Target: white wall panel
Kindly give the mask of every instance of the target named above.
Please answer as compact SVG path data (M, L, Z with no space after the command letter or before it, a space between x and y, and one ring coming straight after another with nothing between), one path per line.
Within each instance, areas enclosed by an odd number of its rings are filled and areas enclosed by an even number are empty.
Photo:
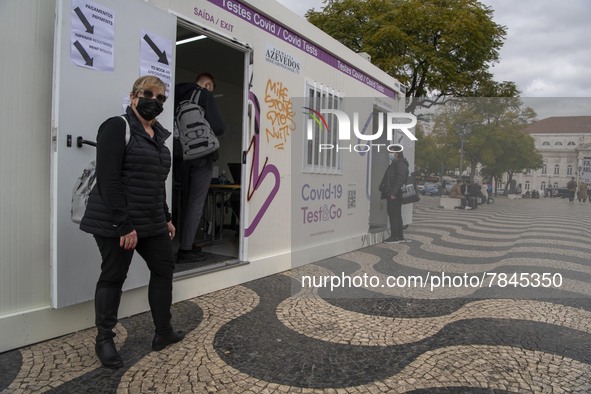
M3 53L0 57L0 117L1 121L0 172L0 317L16 312L28 310L49 304L49 190L50 134L53 33L55 2L50 0L1 0L0 5L0 37Z

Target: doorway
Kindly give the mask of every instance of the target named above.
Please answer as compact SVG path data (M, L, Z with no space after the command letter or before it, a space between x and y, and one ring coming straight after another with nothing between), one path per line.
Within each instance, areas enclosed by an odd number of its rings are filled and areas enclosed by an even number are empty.
M179 18L177 28L175 72L175 84L186 82L194 82L197 75L203 72L211 73L215 79L214 97L225 126L225 132L219 136L220 148L217 153L218 158L213 163L213 177L193 246L201 249L206 258L204 261L185 262L176 266L175 273L216 270L227 266L239 264L244 258L243 218L245 214L243 194L241 190L242 160L246 114L245 103L247 96L247 80L250 49L246 46L216 35ZM175 159L173 165L173 191L171 209L177 232L174 244L177 251L182 228L182 197L183 183L180 174L181 160Z

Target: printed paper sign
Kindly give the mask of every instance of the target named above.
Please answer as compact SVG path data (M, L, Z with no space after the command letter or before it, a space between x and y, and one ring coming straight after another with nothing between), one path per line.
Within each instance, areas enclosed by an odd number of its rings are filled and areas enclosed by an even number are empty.
M103 71L114 71L114 14L112 10L88 0L72 0L71 27L71 60L76 65Z
M167 85L166 94L170 91L172 80L172 74L171 70L173 46L171 40L146 31L142 29L140 40L141 40L140 53L140 75L152 75L161 79Z

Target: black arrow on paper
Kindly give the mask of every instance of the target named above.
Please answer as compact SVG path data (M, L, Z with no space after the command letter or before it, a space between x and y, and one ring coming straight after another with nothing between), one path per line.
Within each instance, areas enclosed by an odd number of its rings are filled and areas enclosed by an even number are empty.
M82 45L77 40L76 42L75 40L74 45L78 51L79 51L86 63L84 63L88 66L92 67L93 65L93 58L91 58Z
M86 28L86 32L90 34L93 34L94 28L94 26L89 23L89 22L78 6L74 10L76 14L85 27Z
M145 34L144 39L147 43L153 50L158 56L158 62L168 65L167 57L165 51L162 52L147 34Z

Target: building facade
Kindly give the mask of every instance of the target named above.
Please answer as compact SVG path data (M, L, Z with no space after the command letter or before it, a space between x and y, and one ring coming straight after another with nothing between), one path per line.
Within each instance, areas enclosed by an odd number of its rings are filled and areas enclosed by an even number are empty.
M562 189L573 176L577 180L582 179L589 184L591 173L588 167L591 162L591 116L573 116L571 117L549 117L533 123L527 127L526 131L533 137L536 149L540 152L543 158L543 165L541 169L528 171L514 175L517 185L521 184L523 192L534 190L543 190L549 187Z

